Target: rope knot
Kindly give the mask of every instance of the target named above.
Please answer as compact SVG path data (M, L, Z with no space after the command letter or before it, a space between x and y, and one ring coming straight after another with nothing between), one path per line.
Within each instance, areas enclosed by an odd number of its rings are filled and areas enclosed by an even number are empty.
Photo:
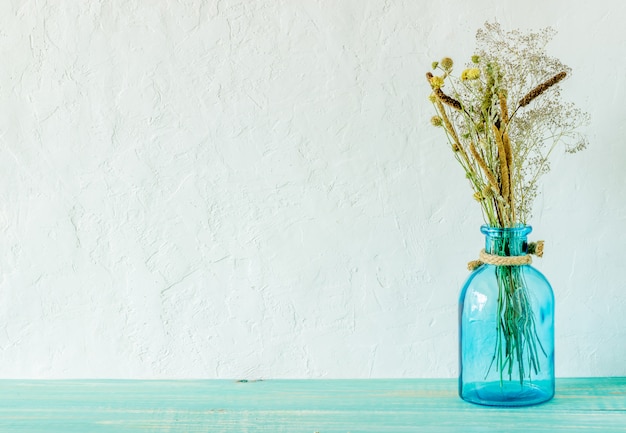
M544 242L545 241L542 240L528 244L528 254L532 254L538 256L536 257L541 257L543 256L544 246Z
M544 241L537 241L529 244L527 250L528 254L519 256L502 256L490 254L483 249L480 251L479 260L470 261L468 264L468 270L472 271L484 264L489 264L497 266L515 266L530 265L532 262L531 254L539 257L543 257L544 245Z

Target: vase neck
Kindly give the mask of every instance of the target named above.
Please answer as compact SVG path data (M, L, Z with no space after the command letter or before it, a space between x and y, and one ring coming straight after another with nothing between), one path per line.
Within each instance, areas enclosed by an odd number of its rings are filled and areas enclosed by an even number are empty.
M481 227L481 231L485 236L485 251L490 254L504 256L518 256L527 254L527 236L532 230L531 226L522 225L510 228L498 228L485 225Z

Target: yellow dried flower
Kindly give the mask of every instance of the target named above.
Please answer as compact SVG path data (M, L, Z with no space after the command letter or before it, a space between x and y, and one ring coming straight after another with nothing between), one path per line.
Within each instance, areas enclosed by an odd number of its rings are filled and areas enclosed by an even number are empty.
M448 57L444 57L441 61L441 65L443 69L447 71L453 68L453 61L452 59Z
M442 77L438 76L433 76L429 81L433 89L440 89L444 84L444 80Z
M431 93L428 98L430 102L435 103L437 99L437 98L435 94L436 93Z
M471 58L472 63L477 64L480 62L480 56L476 55L473 55Z
M477 79L479 78L481 73L479 68L473 68L469 70L468 74L468 78L471 80Z
M433 89L438 101L442 102L458 110L462 109L461 103L451 97L447 95L438 87L433 87L432 81L434 80L436 85L438 84L443 87L444 78L440 77L434 77L432 73L426 73L426 77L429 83Z
M431 119L431 124L436 127L441 127L443 124L443 120L438 116L433 116Z
M432 62L431 66L434 71L438 66L439 64L439 62L435 61L433 62Z
M460 78L464 81L467 80L474 80L479 78L480 76L480 69L476 68L468 68L463 71Z

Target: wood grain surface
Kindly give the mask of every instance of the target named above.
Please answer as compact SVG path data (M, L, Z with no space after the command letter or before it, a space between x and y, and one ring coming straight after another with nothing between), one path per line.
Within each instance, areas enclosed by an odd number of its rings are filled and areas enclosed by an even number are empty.
M533 407L510 409L481 407L464 402L457 397L456 381L448 379L304 380L231 381L223 380L154 381L84 380L38 381L0 380L0 432L88 433L93 432L177 432L192 433L245 432L336 433L435 432L597 432L601 433L626 432L626 378L557 379L557 395L550 403Z

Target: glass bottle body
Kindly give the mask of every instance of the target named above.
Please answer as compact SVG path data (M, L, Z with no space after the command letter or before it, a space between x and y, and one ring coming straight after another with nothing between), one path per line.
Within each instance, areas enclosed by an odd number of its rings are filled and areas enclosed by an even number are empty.
M495 406L524 406L542 403L551 399L555 390L554 359L554 298L552 289L547 279L531 265L513 266L498 266L484 263L469 276L461 291L459 306L459 395L465 400L473 403ZM528 226L502 229L484 226L480 229L486 237L486 253L502 256L519 256L527 254L527 236L532 229Z

